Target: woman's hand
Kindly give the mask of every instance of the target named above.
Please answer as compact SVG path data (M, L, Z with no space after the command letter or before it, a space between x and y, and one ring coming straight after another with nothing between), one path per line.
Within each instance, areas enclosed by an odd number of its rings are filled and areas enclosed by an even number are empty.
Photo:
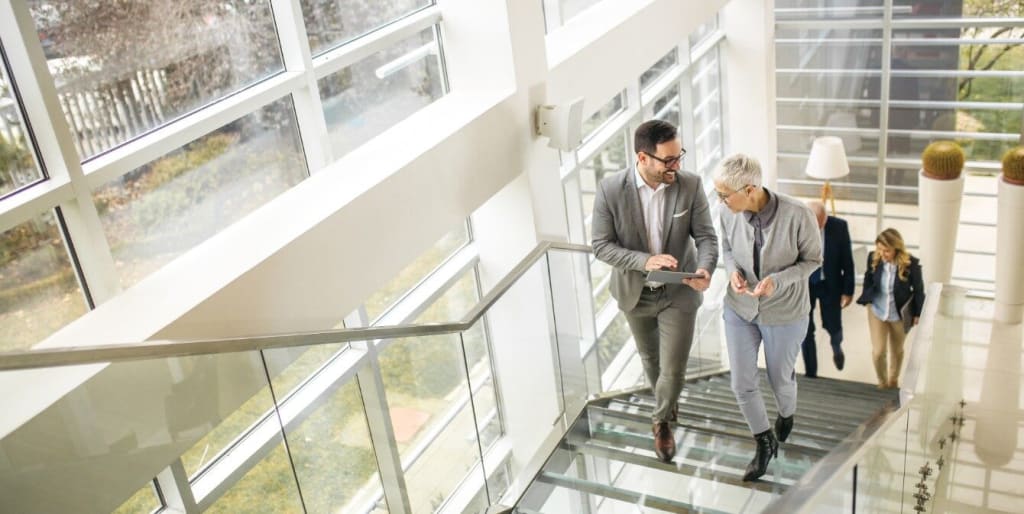
M752 296L759 297L768 297L772 295L776 288L773 280L770 275L759 282L751 294Z
M915 316L912 320L912 326L917 326L919 322L920 318Z
M734 271L730 278L730 285L735 293L742 294L749 294L747 290L747 282L743 275L738 271Z

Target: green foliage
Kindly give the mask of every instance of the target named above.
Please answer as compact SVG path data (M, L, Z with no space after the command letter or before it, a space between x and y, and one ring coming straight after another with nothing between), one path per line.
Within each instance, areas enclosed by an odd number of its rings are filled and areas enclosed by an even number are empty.
M442 398L466 379L460 349L455 338L443 336L398 339L380 357L381 367L384 380L390 389L416 397L429 398Z
M377 470L375 455L371 448L342 445L328 448L310 448L314 451L293 452L308 512L338 512L339 507L351 501L352 497L360 488Z
M1018 71L1024 68L1024 28L1007 26L1003 27L968 27L963 29L962 38L1009 39L1019 39L1021 44L972 44L960 46L960 69L970 71ZM982 102L1019 102L1024 94L1019 80L993 77L964 77L959 80L957 99L961 101ZM979 132L1013 134L1021 132L1021 117L1019 111L982 109L974 110L958 109L956 116L955 129L961 132ZM1018 18L1024 15L1024 3L1017 0L968 0L963 3L964 16L994 18ZM1007 142L970 140L961 142L971 160L997 161L1010 146Z
M927 146L922 155L922 162L924 173L928 177L940 180L950 180L959 178L964 167L965 155L959 145L952 141L936 141Z
M222 131L213 133L159 159L125 176L123 181L105 187L96 192L94 199L101 215L112 209L123 207L157 189L176 178L189 172L213 160L228 151L239 139L238 133ZM214 184L204 184L198 183L190 191L201 194ZM179 197L177 204L189 204Z
M597 341L598 358L603 372L623 348L632 335L624 316L622 314L618 314L606 330Z
M31 169L34 165L32 158L23 140L15 142L10 142L0 134L0 188L8 187L9 174L15 171L25 169Z
M283 444L279 444L271 454L250 471L233 487L208 509L205 513L214 513L233 514L241 512L250 513L302 513L301 503L295 481Z
M117 509L112 514L132 514L147 513L151 512L159 506L159 502L153 488L152 482L148 482L143 487Z

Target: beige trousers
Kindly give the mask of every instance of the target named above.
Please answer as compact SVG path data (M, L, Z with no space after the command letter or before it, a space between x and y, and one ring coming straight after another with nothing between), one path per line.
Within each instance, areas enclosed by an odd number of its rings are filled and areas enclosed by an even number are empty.
M866 309L867 311L872 348L872 355L875 369L879 384L885 386L897 386L904 353L904 343L906 335L904 331L902 321L893 321L889 322L883 321L875 315L869 304ZM887 367L887 342L888 344L888 353L892 353Z

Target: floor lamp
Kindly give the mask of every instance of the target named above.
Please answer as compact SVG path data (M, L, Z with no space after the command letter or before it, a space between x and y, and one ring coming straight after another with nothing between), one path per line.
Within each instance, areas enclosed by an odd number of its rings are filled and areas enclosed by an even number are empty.
M850 172L843 143L841 138L830 136L815 138L806 166L805 173L810 177L824 180L821 201L831 208L831 215L836 216L834 195L829 181L847 176Z

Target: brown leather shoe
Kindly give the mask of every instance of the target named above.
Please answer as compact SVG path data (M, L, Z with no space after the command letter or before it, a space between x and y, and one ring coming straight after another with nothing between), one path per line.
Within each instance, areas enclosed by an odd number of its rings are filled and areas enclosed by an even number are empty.
M654 442L655 451L659 459L665 462L670 462L675 455L676 451L676 445L672 431L667 422L654 423L652 430L654 435L655 444Z

